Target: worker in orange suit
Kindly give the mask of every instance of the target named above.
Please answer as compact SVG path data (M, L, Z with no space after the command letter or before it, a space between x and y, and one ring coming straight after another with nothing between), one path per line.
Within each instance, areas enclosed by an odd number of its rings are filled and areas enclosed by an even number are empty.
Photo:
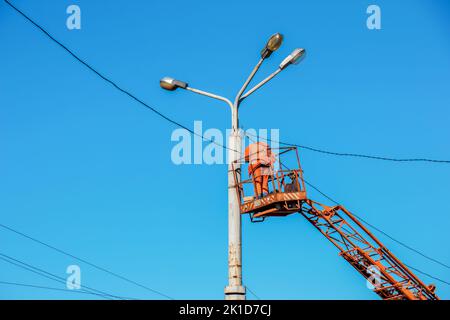
M249 162L248 171L249 175L253 177L254 185L256 192L255 197L260 198L268 194L269 192L268 184L269 178L273 173L273 165L276 159L274 154L272 153L269 145L263 142L257 142L249 145L245 150L245 162Z

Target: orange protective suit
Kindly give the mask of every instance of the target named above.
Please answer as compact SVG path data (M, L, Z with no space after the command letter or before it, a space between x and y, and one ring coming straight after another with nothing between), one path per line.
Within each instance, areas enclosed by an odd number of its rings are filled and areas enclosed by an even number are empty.
M249 175L253 177L254 184L256 192L255 196L260 197L269 192L268 184L269 176L273 174L273 165L275 161L275 157L271 150L269 145L265 143L261 142L257 142L249 145L245 150L245 161L249 162L248 171Z

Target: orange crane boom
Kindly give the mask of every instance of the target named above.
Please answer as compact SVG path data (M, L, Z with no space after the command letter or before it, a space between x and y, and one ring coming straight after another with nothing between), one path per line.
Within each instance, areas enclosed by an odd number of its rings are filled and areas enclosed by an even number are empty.
M388 250L358 219L342 206L329 207L306 199L300 213L330 241L338 248L342 257L347 261L364 277L373 284L374 292L385 300L440 300L436 294L434 285L427 286L403 263Z

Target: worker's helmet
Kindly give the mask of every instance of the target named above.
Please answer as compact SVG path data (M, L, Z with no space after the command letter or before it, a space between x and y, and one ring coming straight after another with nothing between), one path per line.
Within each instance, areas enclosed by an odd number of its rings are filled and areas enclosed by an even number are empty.
M244 156L245 163L250 161L250 155L257 154L257 153L270 150L270 146L267 143L263 142L256 142L251 144L245 149Z

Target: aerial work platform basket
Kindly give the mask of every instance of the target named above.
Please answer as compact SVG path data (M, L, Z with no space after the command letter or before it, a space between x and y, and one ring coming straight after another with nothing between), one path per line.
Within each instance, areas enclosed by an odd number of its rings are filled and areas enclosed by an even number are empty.
M297 147L282 147L277 149L271 149L271 152L275 154L276 160L275 164L268 177L268 194L261 196L257 194L255 180L255 176L247 173L247 169L250 163L241 159L234 162L233 165L236 191L240 200L240 208L241 214L249 214L252 221L256 222L263 221L265 217L274 216L284 216L301 211L302 205L306 198L305 184L299 158ZM240 171L245 179L238 183L238 178L239 170L234 170L239 168L238 161L241 166Z

